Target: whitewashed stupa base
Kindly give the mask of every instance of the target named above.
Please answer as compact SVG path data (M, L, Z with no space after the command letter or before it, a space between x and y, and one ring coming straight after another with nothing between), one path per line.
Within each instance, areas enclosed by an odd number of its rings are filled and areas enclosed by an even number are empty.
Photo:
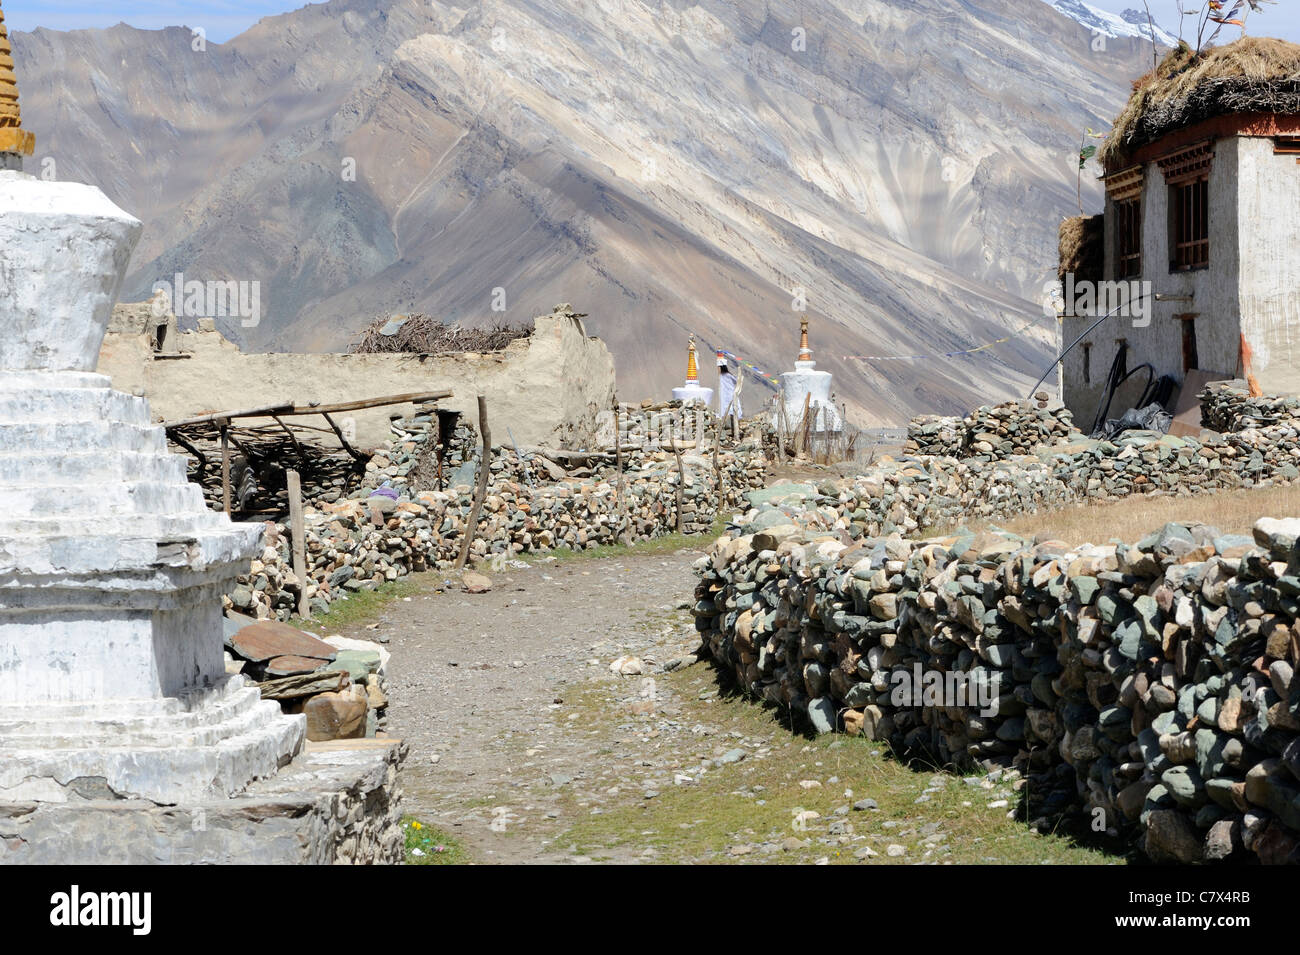
M151 422L147 401L112 391L108 378L93 373L106 325L141 224L89 186L45 182L8 171L0 174L0 380L0 801L140 798L166 804L235 794L287 764L303 745L304 718L287 716L241 679L224 674L220 601L260 545L261 527L235 524L206 508L200 489L187 481L185 459L169 453L162 429Z

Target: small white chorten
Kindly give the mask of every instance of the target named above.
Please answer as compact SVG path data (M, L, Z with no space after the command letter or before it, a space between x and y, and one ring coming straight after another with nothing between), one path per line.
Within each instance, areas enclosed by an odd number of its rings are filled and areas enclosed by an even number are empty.
M692 336L689 343L688 365L686 381L683 387L673 389L672 393L674 400L679 400L685 403L697 402L706 406L710 404L713 394L713 389L701 387L699 381L696 347L694 336Z
M784 427L794 430L803 424L806 403L813 433L842 431L843 424L831 395L832 373L817 370L809 343L807 318L801 321L801 344L794 371L781 374L782 393L785 415ZM779 410L773 415L773 424L780 427Z

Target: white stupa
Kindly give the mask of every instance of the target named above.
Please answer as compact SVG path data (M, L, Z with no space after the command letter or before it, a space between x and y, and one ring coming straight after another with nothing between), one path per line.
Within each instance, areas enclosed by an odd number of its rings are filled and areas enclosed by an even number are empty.
M698 403L708 406L711 402L713 394L713 389L701 387L699 383L697 356L695 340L692 335L689 345L687 377L684 386L673 389L672 393L674 400L679 400L685 403Z
M302 716L283 716L277 703L262 700L257 686L225 673L221 598L260 549L261 526L236 524L206 508L201 490L187 481L185 459L169 453L162 428L153 425L146 400L111 390L109 378L95 373L98 353L141 224L92 186L39 180L20 172L22 156L32 154L32 135L22 130L6 35L0 13L0 595L0 802L67 802L91 790L105 797L170 803L239 794L255 779L271 776L299 751L305 734Z
M784 427L789 430L799 428L803 422L806 402L813 433L842 431L843 423L832 399L832 373L817 370L809 343L808 320L804 318L801 323L801 344L794 371L780 374L785 417ZM781 426L779 409L773 413L773 426Z

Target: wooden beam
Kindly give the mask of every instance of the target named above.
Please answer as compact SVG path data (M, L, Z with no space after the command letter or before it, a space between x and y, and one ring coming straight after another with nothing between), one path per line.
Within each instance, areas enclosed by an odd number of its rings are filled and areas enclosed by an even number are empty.
M204 454L199 449L179 435L172 434L167 437L191 454L195 456L199 463L201 472L206 471L207 465L207 460Z
M368 460L368 457L355 449L349 444L342 431L328 412L319 412L333 430L345 451L351 455L355 460L360 461Z
M294 445L300 460L304 454L303 449L297 437L287 424L278 416L273 415L272 417L288 436ZM290 472L295 474L296 478L296 472Z
M221 446L221 475L224 513L229 517L231 512L229 425L227 419L222 419L219 425Z
M163 424L163 428L170 429L206 424L216 425L222 420L230 421L235 419L284 416L299 416L319 414L332 414L405 403L422 404L438 401L453 397L451 389L437 392L419 392L330 404L312 403L301 405L289 401L267 406L236 411L217 412Z
M295 415L304 415L328 413L332 414L405 403L422 404L439 401L453 397L451 389L437 392L419 392L323 405L319 404L296 405L291 413Z
M283 402L275 405L235 412L216 412L178 421L164 423L163 427L168 430L199 425L209 425L220 426L220 422L224 421L228 424L232 419L251 417L268 417L278 414L288 414L293 413L294 406L292 402Z

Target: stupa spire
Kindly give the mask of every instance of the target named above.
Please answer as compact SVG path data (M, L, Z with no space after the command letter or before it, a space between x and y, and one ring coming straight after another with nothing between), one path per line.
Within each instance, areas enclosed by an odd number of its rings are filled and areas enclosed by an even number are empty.
M688 364L686 382L687 386L698 385L699 378L696 345L694 336L692 335L689 340L688 359Z
M809 342L808 327L808 320L804 317L801 321L801 334L800 349L797 357L797 361L812 361L812 353Z
M22 129L17 80L14 70L12 51L4 21L3 9L0 9L0 153L13 153L21 156L33 154L35 147L35 138L33 134Z

